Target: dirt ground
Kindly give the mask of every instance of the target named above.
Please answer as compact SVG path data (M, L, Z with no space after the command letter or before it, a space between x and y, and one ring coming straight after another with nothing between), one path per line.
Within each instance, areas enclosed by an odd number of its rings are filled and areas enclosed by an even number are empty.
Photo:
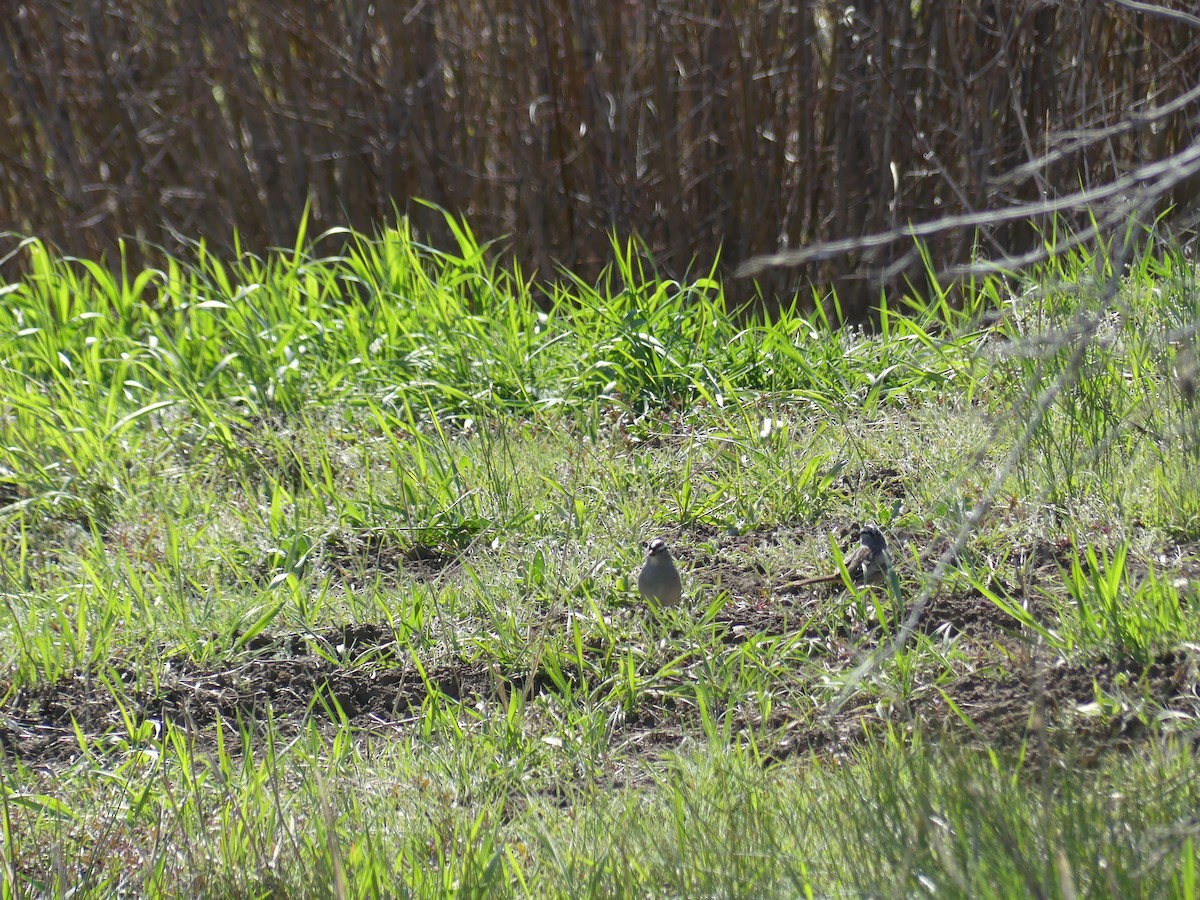
M248 642L238 660L209 666L181 657L158 657L156 672L136 658L114 662L105 679L92 672L73 672L52 683L10 690L0 710L0 747L29 764L62 764L81 753L75 727L103 746L103 735L124 736L123 718L182 726L200 745L212 740L217 720L261 730L269 717L282 730L295 730L314 718L334 729L341 717L368 732L397 736L408 731L432 688L451 698L494 700L531 686L534 695L554 687L546 673L499 672L492 663L442 665L421 674L386 624L358 624L317 632L263 634ZM1147 665L1104 659L1070 665L1035 647L1016 622L978 593L944 590L933 595L917 626L919 632L956 637L959 649L981 660L975 670L905 699L879 703L879 696L803 713L782 704L765 724L769 742L758 744L766 759L782 759L798 753L838 754L847 752L873 730L887 725L949 733L993 747L1017 746L1027 740L1029 753L1066 752L1085 762L1107 748L1132 747L1152 734L1147 724L1156 708L1173 708L1200 715L1197 675L1200 652L1180 649ZM876 629L840 625L823 634L804 607L823 602L837 589L826 586L794 593L780 590L738 551L748 543L779 540L779 533L767 532L734 538L702 530L680 537L680 546L708 546L704 553L681 552L692 578L719 584L733 597L714 621L718 641L732 645L760 635L786 637L810 630L814 647L826 647L829 669L849 672L884 640ZM692 710L667 706L637 710L620 724L624 745L669 748L697 731ZM386 561L389 566L411 565L422 574L454 563L438 553L421 551ZM1031 572L1057 573L1057 547L1030 547Z

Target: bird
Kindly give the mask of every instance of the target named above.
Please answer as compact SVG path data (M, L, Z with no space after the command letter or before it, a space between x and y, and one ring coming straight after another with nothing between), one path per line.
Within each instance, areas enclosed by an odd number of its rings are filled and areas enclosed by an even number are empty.
M859 546L844 558L845 569L853 580L861 586L882 582L892 567L892 562L883 533L877 526L869 524L862 528ZM811 578L785 585L788 588L798 588L813 585L841 581L842 575L840 570L828 575Z
M637 583L641 596L654 608L676 606L681 599L682 589L681 579L668 545L662 538L655 538L649 542L646 559L639 573Z

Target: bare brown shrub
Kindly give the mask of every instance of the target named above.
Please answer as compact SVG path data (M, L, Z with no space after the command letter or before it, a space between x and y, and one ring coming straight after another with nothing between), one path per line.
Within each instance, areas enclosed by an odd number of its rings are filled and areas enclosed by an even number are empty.
M1177 155L1195 141L1200 77L1200 33L1186 17L1163 15L1160 6L1130 2L830 2L627 2L467 0L406 4L285 0L46 0L0 6L0 230L42 236L70 254L110 257L121 236L178 250L183 237L228 246L235 226L250 249L292 244L306 203L311 204L311 234L338 223L369 231L402 210L436 244L447 240L436 215L410 201L419 196L465 216L480 237L507 237L518 260L547 274L560 263L591 279L609 256L607 232L641 235L664 271L677 276L720 255L730 267L759 253L872 234L953 214L995 210L1111 181L1141 164ZM894 241L833 253L799 268L760 271L764 291L788 295L809 280L838 284L846 311L859 316L878 295L880 271L892 287L919 270L910 242ZM977 244L991 255L1022 252L1039 240L1024 219L944 229L928 236L936 260L964 262ZM1181 178L1160 200L1190 209L1200 182Z

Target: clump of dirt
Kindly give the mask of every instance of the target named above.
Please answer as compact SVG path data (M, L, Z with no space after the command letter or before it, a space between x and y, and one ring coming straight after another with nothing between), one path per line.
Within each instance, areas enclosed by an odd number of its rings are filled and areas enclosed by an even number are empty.
M917 626L919 632L929 634L948 628L952 633L969 635L974 637L995 636L1002 633L1017 632L1021 625L1006 612L976 591L941 592L930 598L923 611Z
M1108 750L1130 748L1150 733L1148 721L1156 708L1169 708L1195 720L1200 717L1200 691L1197 686L1198 656L1193 653L1178 650L1146 665L1102 659L1086 665L1028 659L1014 670L1002 674L975 672L908 703L847 709L788 732L766 755L773 762L799 753L844 754L863 741L867 734L889 725L903 729L920 726L928 731L967 739L988 748L1013 748L1024 745L1026 760L1036 761L1043 753L1069 755L1072 760L1086 764Z
M304 655L309 651L309 642L317 643L325 653L351 659L360 655L372 654L375 658L396 656L399 645L391 628L385 625L369 624L347 624L315 632L289 632L280 634L262 633L245 642L245 650L256 653L272 653L290 656ZM234 634L234 640L238 639L242 635Z
M866 489L877 490L885 496L893 499L906 497L908 493L908 483L903 474L896 467L885 465L869 465L852 472L845 472L839 476L838 483L851 495L861 493Z
M728 627L728 640L739 641L755 635L789 635L799 632L816 634L814 623L825 621L821 613L829 598L841 595L841 585L822 585L795 592L787 592L756 602L744 601L731 603L718 613L715 621ZM916 625L918 633L929 634L947 631L952 635L962 635L977 641L994 641L1022 631L1020 623L985 597L971 590L939 593L927 602ZM862 628L847 620L846 628L857 633ZM1043 610L1034 610L1033 614L1036 619Z
M172 723L189 731L200 742L211 741L218 722L240 723L258 731L267 722L286 733L317 719L335 728L343 719L363 729L407 729L430 697L504 702L513 693L539 694L558 690L548 671L503 671L490 661L449 661L421 672L387 625L359 623L313 632L260 635L248 642L240 658L217 665L176 657L162 662L154 673L117 662L101 670L70 673L55 682L12 690L0 710L0 744L6 752L33 764L69 760L80 754L77 727L94 747L129 739L127 723ZM1200 692L1197 688L1197 654L1180 650L1146 664L1102 659L1085 665L1049 661L1018 647L1001 667L973 672L937 688L920 689L908 701L876 699L869 706L801 713L778 708L766 725L777 737L760 743L769 759L800 753L844 753L881 726L915 727L961 735L989 746L1015 746L1027 741L1052 751L1084 754L1141 740L1156 709L1168 708L1200 719ZM626 746L654 748L678 742L698 728L691 706L663 697L614 717ZM810 618L785 603L732 603L716 617L726 643L765 635L796 635L809 627ZM984 598L954 593L935 600L926 611L927 629L946 622L962 632L992 634L1005 627ZM813 633L814 651L827 655L833 672L855 664L856 655L838 635ZM575 672L561 674L573 683Z
M18 502L22 497L27 495L27 489L14 479L0 477L0 508L10 504Z
M382 530L365 530L357 533L339 533L328 536L324 541L320 556L321 564L355 587L361 587L378 576L391 583L401 572L421 581L432 580L457 561L457 556L442 549L421 543L407 543Z
M947 698L971 721L972 731L985 744L1006 744L1032 737L1047 737L1053 746L1081 750L1115 744L1126 745L1146 728L1146 706L1162 706L1188 712L1193 717L1200 713L1200 696L1197 692L1197 658L1186 651L1175 651L1145 665L1130 661L1122 662L1102 659L1087 665L1044 662L1035 658L1013 671L998 677L979 672L963 677L932 698L922 711L923 721L943 725L958 717L948 705Z
M484 665L448 664L421 674L398 649L393 633L384 625L352 625L309 634L260 635L246 645L254 657L216 667L181 658L169 659L155 675L116 664L102 672L73 672L49 684L17 689L0 711L0 747L27 761L70 759L80 752L75 732L76 725L90 738L126 734L125 716L134 722L172 723L198 733L210 731L219 720L249 724L270 722L287 732L314 717L336 722L399 724L414 715L433 692L453 700L475 697L491 698L529 689L535 696L553 683L546 673L506 673ZM350 665L350 659L370 657L366 664Z
M725 628L725 640L730 643L740 643L757 636L781 636L793 633L808 621L808 617L787 604L766 602L757 604L745 603L736 603L728 605L717 614L714 621Z

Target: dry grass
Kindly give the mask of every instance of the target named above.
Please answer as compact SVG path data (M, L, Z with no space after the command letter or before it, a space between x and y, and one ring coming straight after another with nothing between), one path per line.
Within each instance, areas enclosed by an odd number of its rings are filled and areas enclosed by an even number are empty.
M1169 158L1192 141L1200 41L1186 21L1116 4L859 4L562 4L469 0L431 4L329 4L243 0L224 6L172 1L28 3L0 24L0 227L48 239L66 253L95 258L125 236L180 248L182 234L228 244L236 227L245 248L289 244L307 203L315 232L341 223L368 231L400 206L434 244L450 239L441 217L409 202L417 196L466 215L483 236L509 235L517 259L548 274L560 263L587 280L595 277L607 256L606 231L641 235L664 270L677 278L696 260L737 264L759 253L872 234L952 214L1002 208L1112 181L1138 164ZM788 296L808 281L837 284L844 312L858 318L879 296L871 274L886 271L893 286L922 271L909 243L895 242L759 275L765 294ZM930 236L930 254L943 265L966 261L976 245L991 256L1023 252L1042 240L1024 221L951 228ZM1192 176L1158 203L1191 208L1200 182ZM741 281L732 299L745 300L754 287Z

